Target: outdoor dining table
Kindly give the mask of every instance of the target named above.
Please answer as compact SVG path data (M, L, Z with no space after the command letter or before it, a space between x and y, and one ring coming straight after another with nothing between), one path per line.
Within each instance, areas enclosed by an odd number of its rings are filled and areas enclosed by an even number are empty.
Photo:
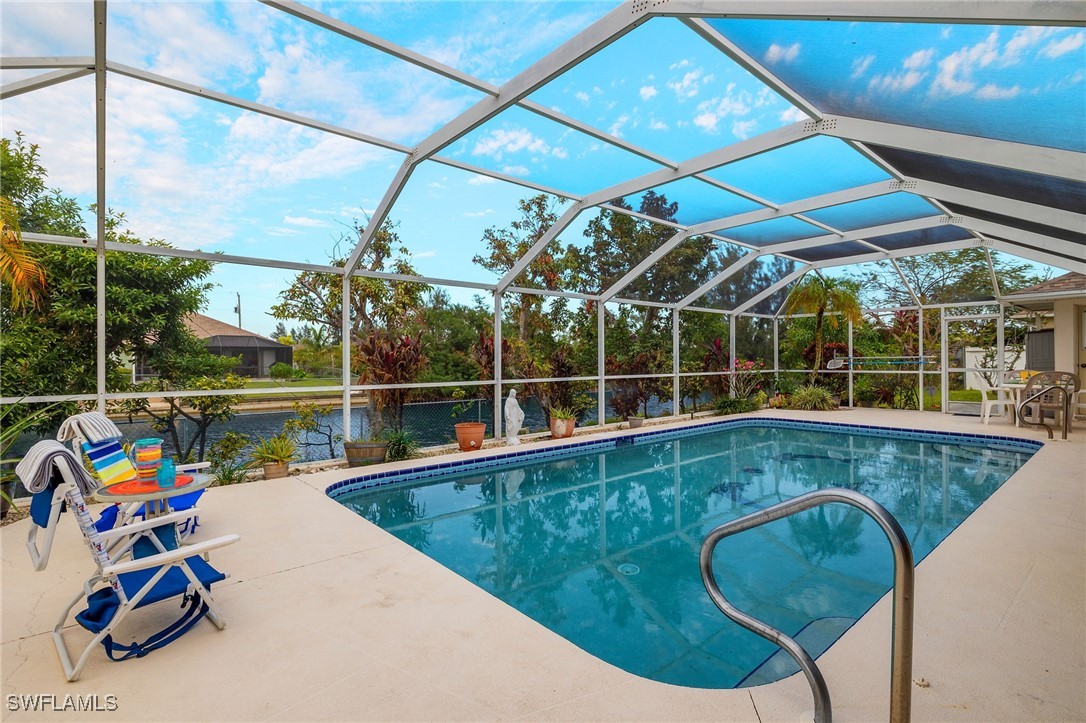
M211 475L198 472L186 472L177 474L174 486L161 487L155 479L143 480L136 479L101 487L94 493L94 499L99 502L118 503L145 502L146 518L150 519L170 512L169 502L170 498L194 492L209 487L213 480Z

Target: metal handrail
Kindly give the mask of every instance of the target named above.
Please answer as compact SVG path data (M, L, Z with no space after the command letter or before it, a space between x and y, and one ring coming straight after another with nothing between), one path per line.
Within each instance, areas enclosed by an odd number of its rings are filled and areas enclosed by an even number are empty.
M1017 409L1018 419L1027 425L1046 428L1049 439L1054 439L1053 431L1051 427L1044 423L1043 407L1038 409L1038 422L1031 422L1024 418L1022 412L1026 405L1050 392L1058 390L1063 394L1063 411L1062 440L1066 440L1070 425L1070 394L1064 386L1058 385L1053 385L1043 389L1024 400Z
M736 608L723 595L712 569L712 559L715 548L723 538L791 515L810 508L831 503L844 503L863 510L880 525L891 545L894 557L894 589L892 620L891 699L890 723L904 723L910 720L913 619L914 568L912 550L908 538L898 522L881 504L862 494L845 488L828 488L804 494L718 526L708 534L701 548L700 565L703 582L712 600L725 615L745 628L780 646L793 657L805 674L811 686L815 705L814 719L816 723L832 723L832 714L828 688L820 671L806 651L793 639L782 632Z

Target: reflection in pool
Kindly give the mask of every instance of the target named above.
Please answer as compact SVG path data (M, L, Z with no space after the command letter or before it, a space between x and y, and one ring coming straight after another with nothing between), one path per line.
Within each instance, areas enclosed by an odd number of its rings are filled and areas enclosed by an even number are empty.
M713 606L702 586L697 563L700 544L711 527L813 489L837 486L858 490L882 503L902 524L920 561L1030 457L1037 445L995 440L984 446L975 438L934 435L894 437L884 430L839 432L829 425L793 424L783 428L761 423L735 428L690 431L681 436L546 458L353 491L350 484L331 493L338 501L589 652L632 673L663 682L695 687L720 688L766 683L795 671L794 663L771 644L731 623ZM885 536L872 520L844 504L819 507L724 540L718 549L714 568L730 601L793 636L817 657L890 588L893 562Z

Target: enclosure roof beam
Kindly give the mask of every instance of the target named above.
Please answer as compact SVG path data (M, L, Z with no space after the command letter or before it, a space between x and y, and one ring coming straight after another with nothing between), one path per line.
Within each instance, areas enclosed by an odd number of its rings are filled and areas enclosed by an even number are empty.
M646 174L585 196L577 206L577 211L636 193L737 160L790 144L810 135L813 130L804 128L811 123L798 122L702 155L681 163L677 169L664 169ZM499 289L507 287L546 247L575 218L576 213L567 218L568 212L543 235L509 270L498 283Z
M885 122L842 116L827 116L816 124L819 133L829 136L951 158L1084 182L1086 178L1086 154L1049 147L1032 145Z
M760 209L692 225L669 239L602 293L604 299L612 297L650 268L689 237L712 231L718 231L785 216L795 215L808 211L887 194L900 189L898 181L880 181L784 204L775 209ZM737 243L725 238L730 243Z
M1070 271L1086 274L1086 263L1059 255L1052 254L1012 240L1007 240L985 237L982 242L989 248L1039 263Z
M116 63L108 63L108 69L113 72L174 90L205 98L241 109L372 145L396 152L407 154L411 149L401 144L289 112L152 73ZM455 159L435 155L431 160L436 163L565 198L575 199L579 197L562 190L538 184L526 179L471 165Z
M833 235L814 237L767 245L760 247L760 251L765 254L774 254L795 251L847 241L857 241L890 234L924 229L951 223L950 217L944 216L931 216L921 218L852 230L839 236Z
M977 208L1036 223L1076 232L1082 232L1086 227L1086 216L1070 211L1027 202L1005 196L996 195L936 182L910 178L905 182L911 192L922 196L936 198L943 201Z
M917 306L921 306L921 301L919 297L915 292L899 265L896 259L892 258L890 260L892 265L902 282L904 287Z
M93 69L95 64L94 56L12 56L10 57L0 57L0 70L33 69L47 69L80 68Z
M980 243L975 239L971 238L958 241L935 244L925 246L878 253L856 255L834 259L830 259L813 263L812 268L816 270L879 261L890 260L946 251L953 251L976 247Z
M811 269L810 265L805 265L800 268L794 270L747 301L731 310L731 315L739 315L751 308L805 274Z
M90 68L62 69L37 75L22 80L16 81L0 86L0 100L3 100L85 76L94 74L96 70L92 67Z
M500 87L396 44L337 19L290 0L260 0L263 4L273 7L296 17L414 65L420 67L490 96L497 97L501 91ZM651 161L674 168L677 163L648 150L622 140L613 135L560 113L535 102L524 99L515 104L525 109Z
M819 120L824 116L817 107L767 69L701 18L684 17L682 22L721 52L812 119Z
M376 232L384 223L393 205L409 179L416 165L432 156L511 106L517 103L548 82L625 35L652 16L644 11L647 7L624 3L501 86L498 96L484 98L430 135L409 153L378 204L347 261L348 270L355 268ZM500 288L506 287L522 271L523 267L513 274L504 276Z
M655 13L662 16L708 18L720 17L733 18L799 19L818 20L922 22L975 24L1054 25L1086 25L1086 10L1078 0L1055 0L1044 2L1033 0L1003 0L996 2L973 0L950 2L943 0L884 0L878 3L867 0L763 0L753 3L748 0L669 0L655 9Z
M752 252L741 257L703 284L693 292L685 297L676 304L676 308L680 310L690 306L696 300L759 258L761 254L757 252Z
M1031 249L1037 252L1047 254L1049 258L1059 260L1044 263L1086 274L1086 264L1083 260L1083 245L1069 241L984 220L969 217L955 218L957 224L974 231L987 238L996 237L1012 243L1013 245ZM1027 258L1023 253L1011 251Z

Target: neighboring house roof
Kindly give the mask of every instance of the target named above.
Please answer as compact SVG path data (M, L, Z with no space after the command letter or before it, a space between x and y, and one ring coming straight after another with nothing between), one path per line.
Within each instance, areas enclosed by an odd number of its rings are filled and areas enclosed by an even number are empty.
M291 348L290 346L230 324L199 314L190 314L185 317L184 322L188 329L196 336L212 346L221 347Z
M1086 275L1076 272L1070 272L1061 276L1017 291L1006 294L1006 296L1031 296L1051 293L1086 292Z

